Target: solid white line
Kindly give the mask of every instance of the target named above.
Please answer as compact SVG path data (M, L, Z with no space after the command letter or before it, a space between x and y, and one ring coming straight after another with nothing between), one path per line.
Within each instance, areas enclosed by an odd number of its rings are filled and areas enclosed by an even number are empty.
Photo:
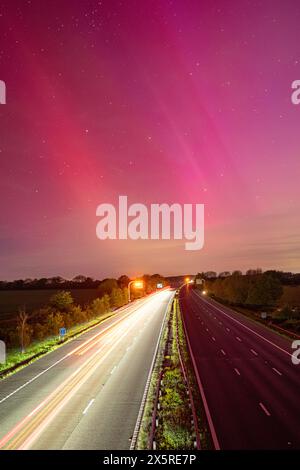
M238 369L236 368L234 368L234 369L238 376L239 375L240 376L241 375Z
M276 372L278 375L282 376L282 373L275 368L273 366L272 370Z
M185 335L187 341L188 347L192 361L193 366L195 373L198 386L202 400L204 408L212 438L215 450L220 450L220 446L212 418L208 405L205 394L204 390L197 367L194 355L192 350L185 323L184 319L184 315L182 315L182 319Z
M174 298L174 295L172 295L167 305L164 315L157 341L150 368L149 371L145 387L138 414L137 419L133 433L130 446L130 450L134 450L136 445L138 435L140 428L145 407L147 397L150 385L152 374L154 367L162 335L167 315L170 305Z
M93 400L92 398L86 407L83 412L83 415L85 415L90 407L93 403L95 399L93 397Z
M72 391L73 395L76 390L77 390L85 383L94 372L105 359L113 350L123 339L135 326L135 322L132 322L132 325L129 325L128 330L120 336L118 338L112 347L110 347L106 353L99 359L87 373L84 379L79 382ZM20 448L25 449L29 448L32 444L33 440L36 440L37 438L49 423L57 414L64 405L70 398L70 393L68 393L64 399L50 415L48 419L40 424L35 432L34 436L28 438L25 442ZM90 364L92 359L102 350L104 346L98 350L69 377L67 378L65 382L60 385L47 399L49 402L50 397L54 395L63 387L65 383L69 383L70 378L77 375L79 371L83 369L89 362ZM42 403L34 411L38 410Z
M43 370L35 376L4 397L0 400L0 404L1 404L15 394L33 382L60 363L71 356L78 350L82 348L83 346L92 342L92 340L101 335L109 329L113 328L113 327L121 322L131 314L137 311L139 307L138 307L133 310L129 312L120 319L118 319L110 325L102 330L98 333L85 341L82 345L80 345L55 362L47 368ZM111 317L101 322L101 324L91 327L90 331L93 329L103 325L103 323L111 319ZM82 334L87 333L86 331ZM71 339L70 343L73 341ZM120 312L121 313L124 311Z
M263 336L253 330L249 327L245 325L241 322L225 312L213 304L212 304L205 299L196 294L198 298L207 303L213 307L233 321L237 323L247 330L251 332L255 335L259 337L261 339L275 347L275 348L288 355L292 358L292 354L277 345Z
M114 345L109 348L106 352L92 367L86 374L77 384L54 409L46 420L42 421L32 436L28 437L26 441L18 448L23 450L28 449L54 418L63 407L83 384L87 381L99 366L106 358L111 352L122 340L134 326L134 323L125 333L118 337ZM56 396L58 392L62 390L69 383L71 378L76 376L86 365L91 364L91 360L105 347L103 346L91 355L92 356L87 360L74 372L63 383L46 398L46 402L49 403L53 396ZM28 417L32 415L38 411L43 404L45 400L37 406L28 416Z
M25 383L23 384L12 392L0 400L0 404L7 400L9 398L28 385L37 379L51 369L57 365L68 357L68 355L67 355L63 357L41 372Z
M270 413L264 405L264 404L260 402L259 404L262 409L267 416L271 416L271 415Z
M113 369L112 369L110 374L113 374L116 369L117 366L114 366Z
M258 356L258 354L255 350L251 349L249 350L256 356Z

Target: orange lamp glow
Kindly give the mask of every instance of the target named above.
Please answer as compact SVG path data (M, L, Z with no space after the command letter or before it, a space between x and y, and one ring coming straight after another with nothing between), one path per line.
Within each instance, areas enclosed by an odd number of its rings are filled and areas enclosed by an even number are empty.
M144 285L143 281L135 281L133 285L134 285L134 287L138 289L142 289L144 286Z

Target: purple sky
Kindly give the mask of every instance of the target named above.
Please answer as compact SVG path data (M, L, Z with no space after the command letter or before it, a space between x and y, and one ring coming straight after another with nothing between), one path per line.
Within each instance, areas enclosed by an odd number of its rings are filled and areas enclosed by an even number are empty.
M79 273L100 277L123 274L136 275L148 272L175 274L213 269L217 271L258 267L300 271L300 107L291 104L291 82L300 78L300 3L296 0L244 1L155 0L101 1L33 0L29 1L3 0L0 5L0 77L7 85L7 105L0 105L0 183L1 187L0 238L0 279L58 275L69 277ZM182 241L101 241L96 238L96 206L103 202L115 202L120 194L128 195L130 203L205 203L205 247L202 251L186 252Z

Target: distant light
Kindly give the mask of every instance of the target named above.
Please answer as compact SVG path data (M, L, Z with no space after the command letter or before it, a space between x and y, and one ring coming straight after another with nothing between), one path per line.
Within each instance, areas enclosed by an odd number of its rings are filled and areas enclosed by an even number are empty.
M192 284L194 283L194 280L190 280L189 283Z
M204 289L202 292L202 295L206 295L207 293L206 289L205 291Z
M134 287L138 289L142 289L144 286L144 285L143 281L135 281L134 283Z
M185 280L186 283L189 283L190 280L189 277L186 277Z

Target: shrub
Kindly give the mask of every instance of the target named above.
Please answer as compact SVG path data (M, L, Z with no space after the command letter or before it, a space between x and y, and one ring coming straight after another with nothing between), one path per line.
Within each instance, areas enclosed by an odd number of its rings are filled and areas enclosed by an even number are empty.
M163 437L165 442L163 447L167 449L188 449L191 445L191 440L190 435L187 429L183 429L182 427L178 426L171 425L170 423L165 423L163 427Z
M71 293L66 291L62 291L53 295L50 299L49 303L51 307L61 312L68 312L73 305L74 303Z

